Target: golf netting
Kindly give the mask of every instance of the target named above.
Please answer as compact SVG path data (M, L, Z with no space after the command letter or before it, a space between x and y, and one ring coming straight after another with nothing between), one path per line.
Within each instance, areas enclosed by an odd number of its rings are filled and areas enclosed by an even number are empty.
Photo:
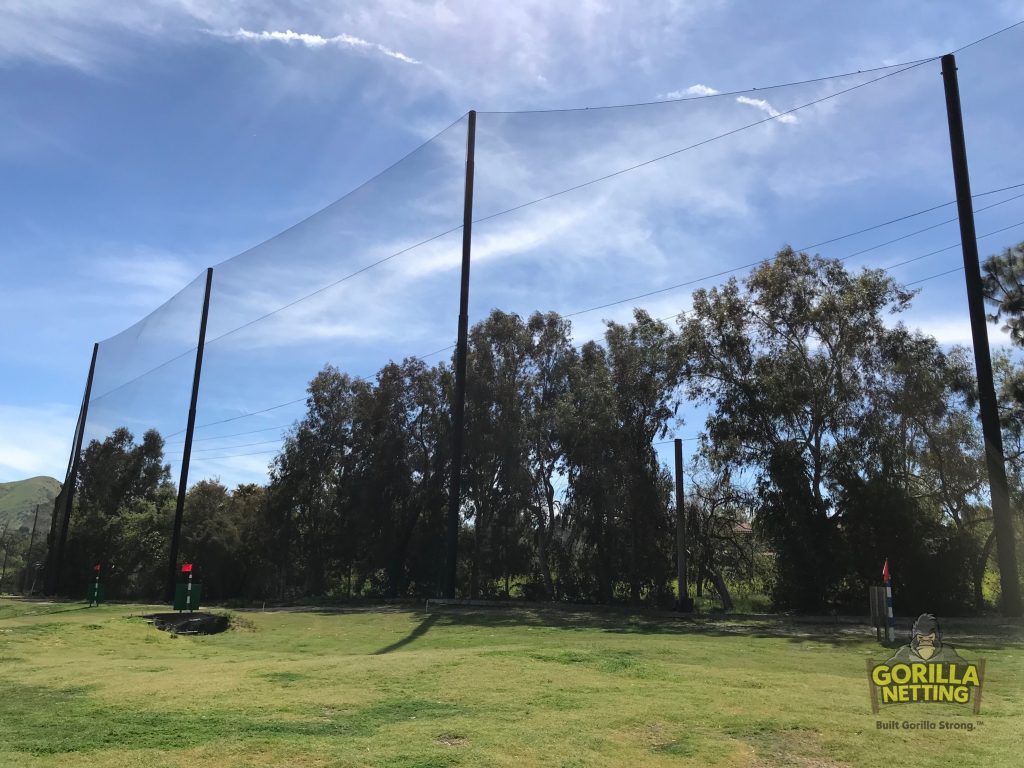
M477 116L469 326L498 309L526 318L534 311L554 311L571 321L574 346L604 336L606 321L628 323L637 307L671 324L690 308L690 292L742 276L786 245L845 261L846 269L881 268L938 296L947 316L964 318L951 336L965 341L966 303L959 278L932 280L961 265L939 63L935 60L756 91L719 93L710 84L698 84L643 105L533 112L481 112ZM356 379L372 382L384 363L417 356L428 365L450 366L458 312L467 121L463 118L345 197L282 233L214 267L189 483L215 478L226 484L263 483L287 433L307 413L307 384L328 364ZM148 317L100 345L83 446L125 426L139 442L148 429L161 433L173 482L180 472L203 294L205 272ZM1024 222L1023 189L1004 189L1017 181L1005 169L1024 167L1018 157L973 168L979 237L995 232L992 250ZM693 440L701 430L704 411L685 404L671 432ZM671 446L661 439L655 445L660 462L669 463ZM1010 130L995 116L985 116L992 131ZM565 476L556 475L557 494L565 496ZM965 77L963 89L986 86Z

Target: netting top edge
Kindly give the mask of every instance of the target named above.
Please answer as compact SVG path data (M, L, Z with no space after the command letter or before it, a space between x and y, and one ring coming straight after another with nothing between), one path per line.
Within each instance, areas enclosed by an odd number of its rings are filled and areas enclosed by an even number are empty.
M547 113L579 112L662 105L731 96L844 78L903 67L908 68L937 60L938 56L832 75L735 91L698 95L682 98L639 103L563 109L511 111L475 111L480 115L509 115ZM266 244L299 227L337 205L415 155L443 135L468 118L467 112L376 174L361 183L342 196L324 206L283 230L235 255L216 263L214 270L241 259ZM198 277L169 299L128 327L102 341L101 345L110 341L137 327L174 300L203 276L206 270L202 271Z
M648 101L605 105L516 110L475 110L478 115L519 115L580 112L625 109L667 105L742 95L799 86L868 74L888 70L919 65L939 60L942 56L931 56L924 58L864 69L806 79L713 93L697 94L676 98L659 99Z
M343 195L326 204L284 229L244 250L213 265L215 270L244 257L268 243L300 227L343 202L350 197L374 182L380 179L397 167L417 154L468 118L468 112L462 114L447 126L406 153L372 176L359 183Z
M101 349L104 345L109 343L144 324L157 313L174 302L182 296L188 291L199 284L205 282L208 269L204 268L199 272L195 278L187 283L180 289L170 297L164 301L151 311L128 326L97 343Z
M383 176L391 170L416 154L468 118L468 112L462 114L458 118L377 173L361 182L343 195L318 209L288 227L234 255L213 264L215 270L243 257L267 243L293 230L342 202L350 196ZM173 295L133 323L114 334L98 342L101 346L123 335L145 322L153 315L171 303L198 281L205 278L206 268L204 268L195 279L189 282Z
M558 108L525 110L476 110L478 114L507 115L555 112L570 112L617 109L624 108L650 106L726 96L736 96L755 92L808 84L885 70L922 64L939 60L946 54L939 53L928 57L853 71L807 79L712 94L697 94L676 99L664 99L641 102L581 107ZM955 55L1000 35L1024 25L1024 18L984 36L953 49L948 52Z

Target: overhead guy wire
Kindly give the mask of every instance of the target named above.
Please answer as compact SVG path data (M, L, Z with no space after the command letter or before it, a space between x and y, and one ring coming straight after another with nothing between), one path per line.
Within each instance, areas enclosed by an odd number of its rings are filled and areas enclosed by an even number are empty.
M250 413L219 420L196 426L197 429L234 421L254 416L304 401L305 397L294 400ZM760 260L747 265L695 279L686 284L692 284L704 281L748 267L770 263L775 260L775 257ZM949 246L899 263L877 268L886 271L960 246L959 242ZM1024 226L1024 220L981 235L978 240L998 234L1017 227ZM937 278L956 271L952 270L904 284L902 285L911 285ZM688 313L684 311L658 318L659 321L669 320ZM454 344L450 346L428 354L433 355L454 348ZM593 310L584 310L576 313L561 315L559 317L569 317L573 314L580 314L585 311ZM366 377L352 377L356 380L367 381ZM627 300L612 303L620 304ZM183 430L171 435L180 434Z
M679 283L597 305L562 315L562 317L568 318L615 306L697 284L708 280L774 261L773 256ZM844 261L854 257L923 233L958 220L953 218L845 256L838 258L837 261ZM1024 193L979 209L975 212L984 211L1010 201L1024 197ZM959 241L952 246L909 260L913 261L960 245ZM985 234L978 238L987 237L1018 225L1012 225L1006 228ZM853 234L834 238L827 242L837 242ZM807 251L811 246L794 249L799 252ZM893 221L900 221L911 217L907 216Z

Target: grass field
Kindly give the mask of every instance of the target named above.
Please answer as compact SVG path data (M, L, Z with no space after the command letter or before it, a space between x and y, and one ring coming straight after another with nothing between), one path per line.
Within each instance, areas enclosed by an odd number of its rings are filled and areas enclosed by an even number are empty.
M1024 644L1020 629L950 624L945 635L970 659L986 659L986 683L980 716L954 705L889 705L877 716L871 714L865 659L887 655L862 628L784 624L774 621L684 621L630 613L502 610L299 612L235 613L241 625L219 636L173 637L130 615L144 610L139 606L85 607L0 600L0 766L381 766L387 768L426 768L436 766L886 766L1019 766L1024 715ZM975 724L974 731L877 729L877 720L918 721L926 719Z

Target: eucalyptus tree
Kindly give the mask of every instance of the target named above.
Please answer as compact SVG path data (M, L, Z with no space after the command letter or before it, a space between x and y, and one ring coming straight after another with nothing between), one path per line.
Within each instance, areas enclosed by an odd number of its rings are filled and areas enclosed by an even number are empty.
M713 585L726 611L733 608L733 599L725 576L751 581L754 575L757 550L751 530L753 499L750 490L732 480L731 471L728 467L713 467L703 453L698 453L691 463L691 474L687 484L685 517L690 554L689 563L698 596L702 594L704 584L709 581Z
M993 322L1004 322L1003 329L1009 333L1014 343L1024 347L1024 242L1006 249L1001 253L990 256L982 263L983 277L983 290L986 300L995 311L989 318Z
M138 445L128 428L118 427L102 440L92 440L83 452L79 470L74 508L69 529L66 566L73 583L91 575L91 567L98 562L102 565L109 594L121 596L154 596L160 589L162 566L165 562L175 503L175 490L170 481L170 468L163 460L164 440L156 430L147 431Z
M359 392L353 417L353 452L355 471L352 493L353 513L360 521L359 532L365 539L365 561L360 565L367 574L383 573L384 579L378 590L392 596L405 595L412 579L429 592L431 567L415 566L413 560L439 550L443 531L440 514L446 500L445 487L448 431L444 427L448 414L439 369L428 368L420 359L408 358L401 364L390 362L378 372L375 385Z
M621 543L626 540L628 532L624 517L626 491L619 447L614 393L607 350L597 342L589 341L582 346L569 370L568 391L559 406L560 440L564 450L567 495L564 513L567 538L562 542L563 562L562 570L572 574L576 590L581 596L607 603L613 600L616 582L627 571Z
M516 544L527 531L527 509L535 501L528 466L530 406L528 359L531 345L531 335L519 315L494 310L486 319L474 325L470 331L467 362L466 429L464 468L466 480L466 515L472 522L471 541L469 545L469 588L472 597L495 592L499 579L503 579L507 593L511 576L521 571L524 564L518 561Z
M608 322L603 345L593 342L584 344L576 358L567 358L569 375L560 410L561 438L565 453L564 466L568 482L567 525L577 538L579 555L589 565L584 570L596 574L596 596L605 602L613 599L616 584L624 581L631 601L639 601L645 587L653 595L665 596L671 572L672 533L669 515L671 483L659 465L652 442L666 435L674 415L681 360L675 336L668 326L638 309L629 325Z
M676 413L677 389L681 380L683 359L677 337L663 321L653 319L645 310L634 310L634 321L626 325L608 322L605 334L616 427L615 439L625 483L624 508L629 534L626 543L630 600L639 601L644 586L656 592L664 592L671 574L672 528L670 513L671 481L664 475L653 446L656 440L667 436Z
M218 480L204 479L194 484L186 493L182 533L181 555L183 560L196 564L197 572L203 583L204 594L207 598L218 599L239 595L243 590L245 573L241 559L243 519L239 516L240 506L232 503L231 492Z
M688 394L711 409L706 425L713 460L752 471L758 492L756 523L776 552L779 577L776 598L802 608L821 609L831 602L848 569L841 520L853 480L887 475L886 394L890 387L894 333L885 322L886 315L903 312L914 296L878 269L849 273L840 261L814 257L786 248L751 272L742 285L733 278L721 287L693 292L693 312L681 322L681 342L685 352Z
M307 594L324 594L330 579L364 555L365 522L352 513L355 464L353 426L357 397L370 386L328 365L311 380L308 389L306 416L292 428L271 467L267 498L269 522L278 535L275 564L280 574L282 594L297 587Z
M554 312L545 313L535 312L526 323L528 339L524 396L521 407L525 418L526 464L533 495L528 506L533 527L533 538L536 544L536 559L547 597L558 597L551 571L552 545L563 523L561 513L563 500L556 491L556 480L565 474L566 464L562 425L560 421L560 407L570 392L570 371L578 359L571 341L571 323Z

